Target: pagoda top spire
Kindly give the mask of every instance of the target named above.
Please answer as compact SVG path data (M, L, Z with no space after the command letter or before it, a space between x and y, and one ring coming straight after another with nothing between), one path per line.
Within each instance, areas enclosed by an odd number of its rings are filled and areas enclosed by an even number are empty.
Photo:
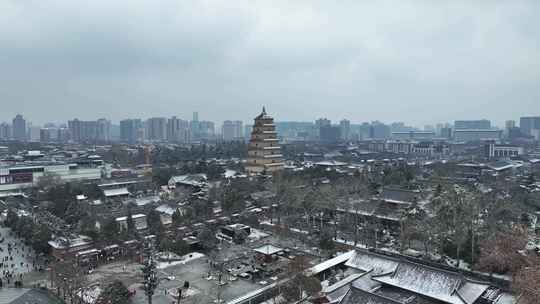
M263 106L262 111L255 119L267 119L272 118L268 116L266 112L265 106Z

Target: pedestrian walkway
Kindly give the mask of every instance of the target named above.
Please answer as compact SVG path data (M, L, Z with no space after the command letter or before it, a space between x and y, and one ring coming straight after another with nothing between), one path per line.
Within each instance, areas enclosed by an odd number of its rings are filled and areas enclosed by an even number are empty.
M23 240L15 236L11 229L4 227L0 227L0 240L4 240L0 244L0 278L4 286L14 286L15 282L19 281L24 282L29 273L34 273L39 267L37 261L37 257L33 249L29 245L24 244Z

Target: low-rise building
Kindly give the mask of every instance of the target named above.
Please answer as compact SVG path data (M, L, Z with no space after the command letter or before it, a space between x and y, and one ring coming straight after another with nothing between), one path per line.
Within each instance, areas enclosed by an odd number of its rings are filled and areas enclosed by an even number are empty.
M93 242L91 238L83 235L78 235L71 237L60 237L50 241L48 243L51 248L51 255L59 260L64 260L72 258L76 256L79 252L83 252L89 249L93 246Z
M504 145L492 143L485 145L485 147L486 157L491 158L505 158L516 157L523 154L524 152L524 148L522 147L511 145Z
M146 215L142 214L133 214L132 217L134 224L136 230L144 230L148 228L146 217ZM114 220L118 223L118 224L121 230L127 230L128 228L128 224L127 219L128 221L128 216L122 216L124 217L119 217Z
M36 163L31 162L27 163L23 163L10 166L0 167L0 191L8 191L32 187L37 184L42 177L47 176L56 176L62 181L67 182L79 180L97 180L101 179L101 168L97 167L84 167L74 163L61 163L57 162L43 163Z

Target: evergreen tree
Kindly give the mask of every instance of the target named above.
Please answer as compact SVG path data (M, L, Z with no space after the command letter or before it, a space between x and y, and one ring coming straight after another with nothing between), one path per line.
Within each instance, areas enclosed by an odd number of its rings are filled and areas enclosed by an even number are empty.
M128 235L132 236L136 234L136 229L134 221L132 215L131 207L128 207L127 222L127 229Z
M106 287L100 295L96 303L101 304L127 304L131 303L129 290L127 288L121 281L115 280Z
M144 265L141 270L143 275L143 288L148 300L148 304L152 304L152 298L154 294L159 282L157 276L156 266L155 262L153 258L152 249L150 244L146 243L144 250L145 258Z

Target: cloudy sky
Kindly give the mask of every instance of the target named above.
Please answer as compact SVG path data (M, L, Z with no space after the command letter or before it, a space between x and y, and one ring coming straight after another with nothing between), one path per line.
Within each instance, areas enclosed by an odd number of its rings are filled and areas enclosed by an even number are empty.
M222 0L100 0L84 1L62 0L1 0L0 6L0 121L9 120L19 112L35 123L104 117L116 120L131 117L170 116L190 117L192 111L199 111L201 119L220 121L226 119L251 120L265 104L269 112L279 120L313 120L319 116L335 120L347 118L354 122L377 120L386 122L401 121L418 126L457 119L488 118L497 123L524 115L540 115L540 1L469 1L408 1Z

